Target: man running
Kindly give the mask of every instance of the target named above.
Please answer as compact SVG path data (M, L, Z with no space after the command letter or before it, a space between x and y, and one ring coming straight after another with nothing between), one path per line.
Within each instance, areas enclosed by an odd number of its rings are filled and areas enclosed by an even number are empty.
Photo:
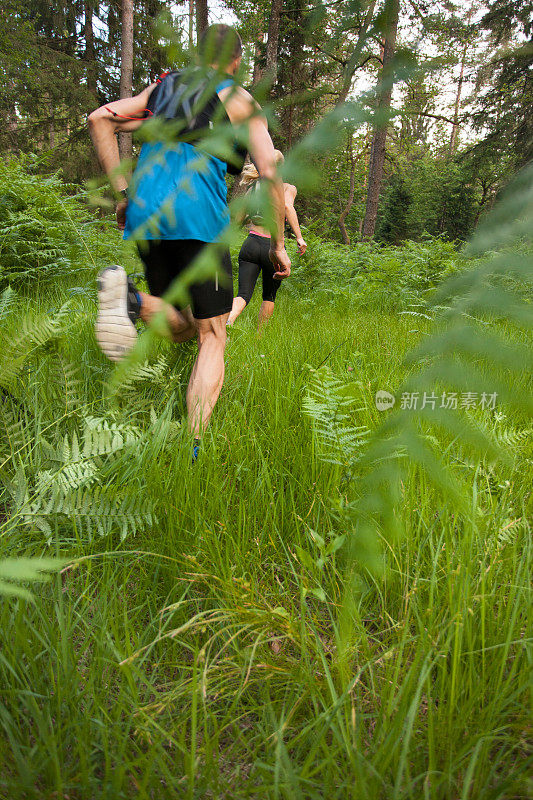
M226 163L217 158L200 153L193 144L184 141L144 143L129 191L125 177L116 174L120 159L115 133L139 129L149 104L163 87L161 83L151 85L137 96L116 101L98 109L89 116L90 131L100 162L107 173L115 191L123 196L116 209L117 223L127 239L136 237L150 293L138 292L128 279L122 267L107 268L99 277L99 312L95 331L101 348L113 360L119 360L133 347L137 333L133 322L139 317L148 324L155 314L164 311L174 342L182 342L198 335L198 354L191 375L187 393L188 425L197 442L209 420L223 383L226 324L233 300L231 259L227 248L219 256L220 267L227 276L226 281L215 278L191 286L192 310L170 306L161 299L176 277L186 270L206 245L217 241L229 221L226 197ZM271 181L271 193L277 230L271 239L270 256L278 279L290 275L290 262L284 246L284 190L276 172L274 149L265 118L249 93L235 84L233 77L241 62L242 44L236 30L220 23L207 29L199 45L200 55L230 53L221 65L210 59L212 69L226 73L215 91L232 125L247 124L250 155L261 177Z

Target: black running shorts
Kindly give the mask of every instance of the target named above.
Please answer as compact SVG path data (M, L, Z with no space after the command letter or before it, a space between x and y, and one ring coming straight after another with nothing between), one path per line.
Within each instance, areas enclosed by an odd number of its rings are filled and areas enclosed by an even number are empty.
M239 255L239 276L238 295L248 303L250 302L259 274L262 273L262 301L270 301L274 303L281 281L273 278L275 270L269 256L271 242L269 238L250 233L241 248Z
M145 266L145 275L151 295L162 297L177 277L188 268L207 243L195 240L146 240L138 243L139 255ZM218 257L220 261L216 276L206 281L187 287L191 297L193 316L197 319L205 319L222 315L231 311L233 298L232 268L229 250L224 250Z

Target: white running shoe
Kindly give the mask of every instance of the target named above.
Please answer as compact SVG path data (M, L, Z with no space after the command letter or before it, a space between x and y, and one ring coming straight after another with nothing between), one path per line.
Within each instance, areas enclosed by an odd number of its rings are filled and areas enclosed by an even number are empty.
M101 349L108 358L113 361L119 361L133 349L137 336L137 331L130 317L128 305L128 277L123 267L116 265L102 270L98 277L98 313L95 328L96 338Z

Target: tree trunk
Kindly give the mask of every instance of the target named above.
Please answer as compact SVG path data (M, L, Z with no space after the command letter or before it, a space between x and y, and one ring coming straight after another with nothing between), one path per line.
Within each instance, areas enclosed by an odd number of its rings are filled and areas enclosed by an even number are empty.
M191 52L194 48L194 17L195 9L194 0L189 0L189 10L188 33L189 49Z
M97 68L93 26L92 22L93 12L92 6L90 0L85 0L84 7L84 28L85 50L85 58L87 65L86 70L86 83L88 91L96 98L97 94Z
M465 64L469 43L469 37L467 36L464 45L461 60L460 72L457 89L454 110L453 122L449 150L450 156L454 156L457 146L458 122L462 89L464 78L464 72ZM469 26L473 12L474 7L472 6L467 14L466 24Z
M208 9L207 0L195 0L196 8L196 24L197 42L199 41L202 35L207 28L209 23L208 20Z
M56 141L55 132L55 128L54 124L53 111L50 107L50 112L49 133L48 140L49 138L49 150L53 150L55 146L55 139Z
M133 0L122 0L121 56L120 89L120 99L132 97L133 69ZM119 133L119 150L121 159L131 159L132 155L132 133Z
M344 243L348 245L350 244L350 239L346 229L345 222L353 203L355 192L355 159L353 151L353 134L351 130L349 133L348 150L348 155L350 163L350 192L347 202L338 219L338 223Z
M379 119L373 135L371 150L368 177L368 183L366 207L362 231L362 239L370 239L374 236L382 181L387 131L387 122ZM386 0L384 11L386 30L383 49L383 66L380 76L381 84L390 77L391 62L394 55L399 12L399 0ZM392 90L391 85L386 88L382 85L380 89L377 106L377 113L382 115L390 109Z
M464 66L466 51L466 47L462 59L455 103L453 121L452 129L449 148L449 152L452 157L455 153L457 145L458 121L461 96L464 73Z
M275 82L277 73L280 18L283 0L272 0L271 7L268 30L268 35L266 51L265 73L274 84Z
M255 85L261 80L262 76L262 71L260 66L261 54L261 47L259 38L255 41L254 50L254 64L253 71L252 84Z
M293 132L294 100L293 101L294 91L294 61L292 61L291 67L290 90L289 96L290 100L290 104L288 110L287 139L287 148L291 149L292 146Z

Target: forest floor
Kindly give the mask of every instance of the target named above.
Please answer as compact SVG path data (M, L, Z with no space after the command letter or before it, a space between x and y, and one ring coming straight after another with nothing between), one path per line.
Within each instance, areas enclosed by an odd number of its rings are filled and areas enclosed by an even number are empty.
M525 506L532 482L531 442L526 421L499 406L489 412L475 411L513 451L507 463L468 459L457 442L437 441L469 485L474 523L458 525L453 507L413 465L397 508L400 534L381 543L385 570L377 575L361 567L347 618L344 583L349 557L345 543L359 531L344 512L358 492L357 464L347 476L342 449L330 443L316 398L321 386L355 437L376 430L390 413L376 409L376 390L395 392L409 373L403 358L427 333L431 322L422 317L298 299L281 288L274 318L261 338L256 337L257 297L228 334L226 381L196 465L191 465L191 444L184 422L184 394L195 351L194 342L175 348L160 340L148 357L108 389L112 368L94 342L94 292L62 280L31 298L15 298L4 318L1 339L4 367L19 375L1 406L11 438L2 444L2 468L13 498L0 523L0 556L63 555L72 565L43 586L33 586L34 603L6 597L1 603L0 706L0 797L7 800L155 798L317 798L367 800L382 798L511 799L529 796L528 629L530 544ZM517 393L526 391L526 376L514 386Z

